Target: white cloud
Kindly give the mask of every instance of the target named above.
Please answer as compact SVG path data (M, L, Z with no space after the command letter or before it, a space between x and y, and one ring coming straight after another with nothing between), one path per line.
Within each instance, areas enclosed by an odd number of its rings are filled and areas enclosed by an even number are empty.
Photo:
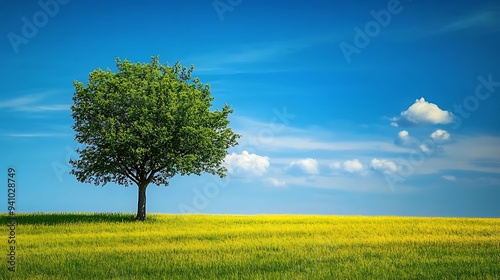
M304 174L312 175L319 174L319 171L318 164L317 160L310 158L305 158L307 159L302 159L295 161L294 161L288 166L288 170L295 171L297 171Z
M352 160L347 160L343 162L337 162L339 161L332 162L328 165L332 170L337 171L342 171L351 173L363 171L363 165L358 159L354 159Z
M330 168L335 170L337 169L341 169L342 167L341 163L339 162L331 162L329 165Z
M425 144L421 144L418 146L421 151L427 154L431 153L431 149Z
M363 166L361 162L357 159L353 159L355 160L349 160L344 162L343 164L344 170L351 173L356 172L363 170Z
M260 176L264 174L269 166L270 165L268 157L258 155L249 153L247 151L243 151L241 154L233 153L225 157L224 165L228 170L229 173L233 175L250 176Z
M407 130L403 130L399 132L398 135L399 139L404 140L410 139L409 138L409 132Z
M414 141L407 130L402 130L398 132L398 136L395 142L396 144L401 145L408 145L412 143Z
M437 129L437 130L432 133L431 133L430 137L435 141L438 142L442 142L450 140L450 133L445 130L439 129Z
M397 172L398 170L398 165L394 162L389 160L373 158L371 161L371 167L375 170L388 174Z
M282 180L280 180L276 178L269 178L265 179L265 182L276 187L282 187L286 186L286 182Z
M428 102L423 98L418 99L405 111L401 112L400 117L396 117L392 119L392 123L399 125L414 125L437 124L447 124L453 122L453 113L441 109L435 104Z
M443 175L442 178L448 181L456 181L456 177L452 175Z

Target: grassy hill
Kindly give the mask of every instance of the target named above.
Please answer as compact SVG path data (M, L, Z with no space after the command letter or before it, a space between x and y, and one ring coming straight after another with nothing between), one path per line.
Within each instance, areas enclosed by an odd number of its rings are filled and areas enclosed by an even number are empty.
M308 216L284 215L235 216L231 215L149 215L147 222L135 222L132 215L124 214L103 214L66 213L62 214L21 214L16 216L18 225L16 229L16 272L8 272L8 262L2 261L0 279L500 279L500 219L438 218ZM0 233L4 256L10 252L8 245L9 227L1 226ZM4 213L0 218L2 224L7 224L9 219Z

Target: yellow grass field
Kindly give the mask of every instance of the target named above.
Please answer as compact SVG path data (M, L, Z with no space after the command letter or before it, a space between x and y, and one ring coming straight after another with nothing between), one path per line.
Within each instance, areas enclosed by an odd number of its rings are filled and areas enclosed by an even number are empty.
M146 222L135 222L131 214L116 214L63 213L59 214L16 214L16 272L8 271L9 246L8 242L9 228L2 225L0 232L4 259L1 266L0 279L500 279L500 219L379 217L283 215L238 216L234 215L180 215L150 214ZM10 218L4 213L0 218L3 225L9 224Z

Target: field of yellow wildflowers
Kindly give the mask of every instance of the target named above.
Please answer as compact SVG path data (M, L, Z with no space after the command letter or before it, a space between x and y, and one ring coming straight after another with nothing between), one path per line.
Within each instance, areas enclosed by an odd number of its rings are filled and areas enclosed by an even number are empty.
M180 215L150 214L146 222L135 222L130 214L105 214L71 213L49 214L17 214L16 243L16 272L8 271L8 262L2 261L0 279L500 279L500 219L474 218L437 218L271 215L242 216L232 215ZM3 226L0 233L3 238L4 257L9 251L8 228ZM7 224L9 218L4 213L0 218L3 225Z

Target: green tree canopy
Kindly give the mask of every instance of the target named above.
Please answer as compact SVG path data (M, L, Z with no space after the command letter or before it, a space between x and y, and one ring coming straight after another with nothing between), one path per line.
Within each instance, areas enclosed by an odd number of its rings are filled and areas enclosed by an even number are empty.
M153 57L150 63L132 63L126 60L116 59L117 72L98 69L91 72L86 86L78 81L73 82L76 90L73 98L72 115L75 122L72 127L76 133L75 139L85 147L77 150L80 159L70 161L73 167L71 174L75 175L78 181L103 186L110 181L125 186L136 184L139 188L137 219L143 221L146 217L146 188L150 183L167 186L170 178L177 174L183 175L208 173L224 177L227 170L221 165L229 148L236 145L239 135L233 132L229 126L228 115L233 111L226 103L221 110L211 110L213 98L211 94L209 85L202 84L198 78L192 78L193 66L188 69L178 62L172 67L160 64L158 57Z

